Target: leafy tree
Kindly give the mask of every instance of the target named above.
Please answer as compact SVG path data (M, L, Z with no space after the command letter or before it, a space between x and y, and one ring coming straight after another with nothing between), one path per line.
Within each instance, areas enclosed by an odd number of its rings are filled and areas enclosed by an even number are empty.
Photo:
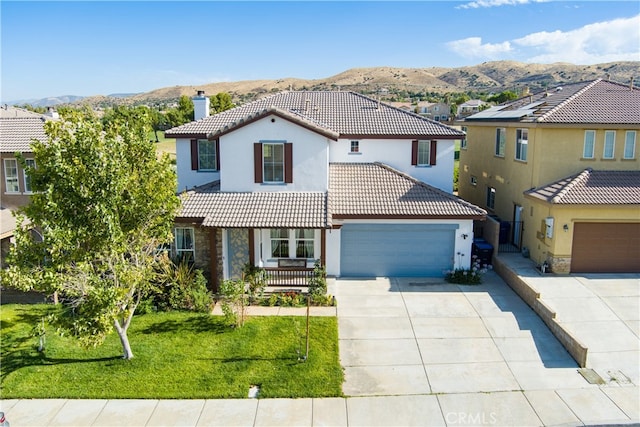
M192 99L185 95L182 95L179 99L177 107L169 109L166 114L166 118L167 122L171 127L175 127L190 122L194 120L194 105Z
M223 92L217 94L210 97L210 110L211 114L215 114L235 107L235 105L232 101L232 98L230 94Z
M515 92L511 91L505 91L498 94L492 96L488 98L487 99L488 102L492 102L497 104L501 104L508 101L514 100L518 98L518 96Z
M58 327L76 337L85 345L98 345L114 328L119 335L125 360L133 357L127 333L134 312L141 299L150 289L161 256L157 246L171 241L173 219L180 202L176 195L176 179L166 156L158 161L153 143L148 140L149 116L145 108L122 109L118 108L105 126L89 111L68 111L61 120L44 123L48 141L36 141L31 145L37 168L27 168L25 160L21 161L31 179L33 191L31 203L20 210L15 244L9 255L9 268L2 273L3 284L26 290L34 289L49 294L58 291L63 302L54 319ZM42 232L42 241L34 240L28 230L35 226Z

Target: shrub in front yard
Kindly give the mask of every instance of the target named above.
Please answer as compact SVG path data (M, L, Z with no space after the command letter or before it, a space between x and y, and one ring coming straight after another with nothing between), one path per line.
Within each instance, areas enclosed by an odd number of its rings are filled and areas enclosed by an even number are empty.
M489 265L481 265L478 257L474 255L472 258L472 264L470 269L464 269L460 268L445 272L445 280L450 283L461 284L467 284L469 285L482 283L482 276L492 267Z

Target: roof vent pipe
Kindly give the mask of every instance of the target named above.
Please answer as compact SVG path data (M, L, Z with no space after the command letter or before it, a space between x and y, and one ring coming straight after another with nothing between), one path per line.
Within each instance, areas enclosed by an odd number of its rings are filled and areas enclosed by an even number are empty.
M633 90L634 84L634 77L632 76L630 80L630 90Z

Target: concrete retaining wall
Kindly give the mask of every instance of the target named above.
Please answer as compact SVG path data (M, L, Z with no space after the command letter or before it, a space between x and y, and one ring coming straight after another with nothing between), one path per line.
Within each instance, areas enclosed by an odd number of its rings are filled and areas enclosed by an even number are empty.
M514 272L508 268L506 264L501 261L499 257L494 257L493 264L493 269L539 316L549 328L554 335L571 355L581 368L586 368L588 348L579 341L556 320L556 313L543 302L540 298L540 294L531 287Z

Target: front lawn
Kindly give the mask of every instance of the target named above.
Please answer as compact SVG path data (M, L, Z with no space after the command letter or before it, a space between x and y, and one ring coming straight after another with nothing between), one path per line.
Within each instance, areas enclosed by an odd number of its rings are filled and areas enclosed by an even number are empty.
M255 317L247 319L245 325L233 330L225 325L221 316L176 312L165 312L135 316L128 334L135 357L128 361L121 359L121 347L117 334L113 333L102 346L89 349L79 347L74 339L57 336L51 327L47 328L45 352L37 352L38 340L32 329L52 305L2 305L1 310L1 343L0 394L3 399L30 398L183 398L246 398L251 385L260 385L260 397L272 398L329 397L341 396L343 373L339 363L337 321L336 317L312 317L310 324L310 348L308 362L298 361L305 353L306 317Z

